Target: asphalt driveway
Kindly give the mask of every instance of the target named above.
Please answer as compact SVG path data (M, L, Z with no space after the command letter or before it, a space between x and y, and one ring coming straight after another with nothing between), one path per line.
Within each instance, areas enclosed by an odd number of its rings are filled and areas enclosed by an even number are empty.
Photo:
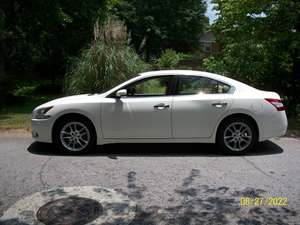
M245 156L226 156L219 154L214 145L208 144L123 144L107 145L89 154L78 156L71 156L62 154L49 144L32 143L32 139L28 136L0 135L0 215L15 202L33 193L55 187L84 186L98 186L116 189L125 194L139 205L137 216L133 224L181 224L279 224L300 224L300 140L293 138L274 139L260 144L252 153ZM259 197L266 199L270 197L279 197L288 198L288 206L263 205L259 206L252 205L248 206L240 205L240 197L254 198Z

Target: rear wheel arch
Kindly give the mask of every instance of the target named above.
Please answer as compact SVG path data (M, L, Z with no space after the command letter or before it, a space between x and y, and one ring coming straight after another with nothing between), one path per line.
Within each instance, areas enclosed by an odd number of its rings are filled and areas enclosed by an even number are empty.
M258 140L259 138L259 129L258 125L256 121L253 117L248 114L242 113L235 113L233 114L227 115L226 117L221 120L221 121L218 125L215 137L215 141L217 141L218 134L220 131L220 129L225 122L234 118L240 118L248 120L254 127L256 132L257 138Z

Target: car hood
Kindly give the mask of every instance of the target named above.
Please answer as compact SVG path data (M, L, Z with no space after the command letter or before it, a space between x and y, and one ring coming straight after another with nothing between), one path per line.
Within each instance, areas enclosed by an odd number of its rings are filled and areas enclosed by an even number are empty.
M67 104L82 103L101 102L101 101L103 98L103 94L84 94L80 95L77 95L65 97L59 98L45 103L35 108L35 110L40 108L52 106L56 105Z

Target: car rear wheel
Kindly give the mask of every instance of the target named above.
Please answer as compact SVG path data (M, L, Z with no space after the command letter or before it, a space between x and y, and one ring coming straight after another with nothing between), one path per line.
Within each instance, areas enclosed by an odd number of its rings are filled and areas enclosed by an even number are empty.
M252 149L257 142L257 133L255 128L251 122L247 119L243 118L231 118L222 123L217 136L217 145L227 153L234 154L243 154Z
M87 120L79 117L77 118L73 118L61 120L57 125L54 134L54 142L59 148L65 152L72 153L79 153L86 152L92 149L95 145L96 136L92 124Z

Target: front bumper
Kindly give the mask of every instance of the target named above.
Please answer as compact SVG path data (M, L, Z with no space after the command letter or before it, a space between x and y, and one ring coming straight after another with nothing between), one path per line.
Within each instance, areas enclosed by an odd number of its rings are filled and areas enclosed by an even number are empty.
M34 139L39 142L43 142L50 143L52 142L52 119L50 118L48 119L33 119L31 120L32 134L33 139Z

